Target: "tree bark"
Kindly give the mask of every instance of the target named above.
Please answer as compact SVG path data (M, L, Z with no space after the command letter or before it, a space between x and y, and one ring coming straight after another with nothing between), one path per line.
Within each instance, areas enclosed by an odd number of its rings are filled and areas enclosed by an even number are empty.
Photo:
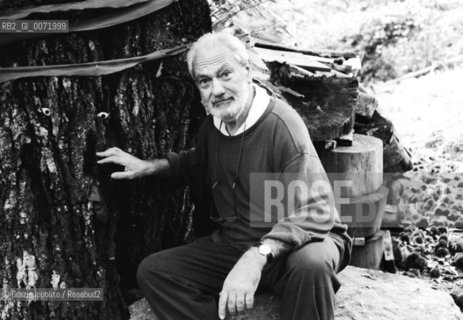
M95 153L115 145L141 158L161 157L164 153L188 148L204 114L197 92L187 72L185 57L181 55L141 65L112 75L100 77L46 77L26 78L0 84L0 234L0 275L4 288L33 287L104 288L104 302L0 301L1 319L128 319L127 302L131 303L128 291L136 286L135 276L138 263L150 253L188 241L195 236L192 227L192 209L188 189L176 189L165 181L152 179L117 183L109 178L110 173L121 169L114 166L97 166ZM58 35L14 43L0 49L0 63L2 67L80 63L136 56L190 42L211 29L207 1L183 0L155 13L129 23L97 31ZM15 6L13 1L3 3L3 10ZM21 1L21 6L34 5L36 1ZM46 5L54 1L39 1Z

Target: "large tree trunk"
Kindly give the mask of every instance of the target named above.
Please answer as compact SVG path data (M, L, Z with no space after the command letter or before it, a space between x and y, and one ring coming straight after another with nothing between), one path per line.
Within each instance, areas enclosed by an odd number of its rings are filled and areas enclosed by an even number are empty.
M3 319L128 319L127 307L130 289L136 287L135 275L137 265L146 254L187 241L194 236L191 226L192 210L188 190L167 188L164 182L152 179L130 182L115 182L110 180L109 173L121 169L109 166L97 167L95 152L115 145L141 158L158 157L169 151L183 149L189 146L203 116L197 93L187 71L183 55L149 63L108 76L98 77L48 77L26 78L0 84L0 242L0 275L4 288L32 287L47 288L54 286L73 288L104 288L104 302L34 302L0 301L0 313ZM211 29L207 1L183 0L162 10L132 22L102 30L51 36L14 43L0 48L0 67L80 63L136 56L190 42ZM35 5L37 1L23 0L20 6ZM14 1L3 3L2 9L13 7ZM110 114L107 119L97 116L102 111Z

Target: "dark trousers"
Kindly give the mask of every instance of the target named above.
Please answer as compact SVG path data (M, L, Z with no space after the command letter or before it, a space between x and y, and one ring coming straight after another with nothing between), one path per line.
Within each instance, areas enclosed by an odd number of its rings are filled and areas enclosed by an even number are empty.
M137 281L154 312L160 320L180 320L192 319L197 320L218 319L218 294L221 290L224 281L230 271L243 252L232 247L214 243L211 237L203 237L193 243L152 254L142 261L137 271ZM269 265L264 268L258 290L270 290L281 298L281 320L329 320L334 318L335 294L341 286L335 274L346 266L350 257L350 242L343 237L333 234L321 242L310 243Z

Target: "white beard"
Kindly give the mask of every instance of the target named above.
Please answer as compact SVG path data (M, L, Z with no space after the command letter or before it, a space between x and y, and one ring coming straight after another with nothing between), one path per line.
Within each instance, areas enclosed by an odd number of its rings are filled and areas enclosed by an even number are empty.
M239 116L245 109L249 94L249 91L247 87L244 87L241 95L237 96L234 96L234 100L226 107L213 108L211 101L207 102L202 101L202 103L205 108L207 113L212 115L220 119L225 123L235 121L237 120Z

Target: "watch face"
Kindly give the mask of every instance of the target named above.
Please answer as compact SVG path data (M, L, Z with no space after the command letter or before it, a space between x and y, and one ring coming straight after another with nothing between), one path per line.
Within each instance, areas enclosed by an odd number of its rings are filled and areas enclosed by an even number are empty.
M271 249L270 246L266 245L267 244L263 244L261 245L260 245L258 249L260 254L265 255L269 254L271 253Z

